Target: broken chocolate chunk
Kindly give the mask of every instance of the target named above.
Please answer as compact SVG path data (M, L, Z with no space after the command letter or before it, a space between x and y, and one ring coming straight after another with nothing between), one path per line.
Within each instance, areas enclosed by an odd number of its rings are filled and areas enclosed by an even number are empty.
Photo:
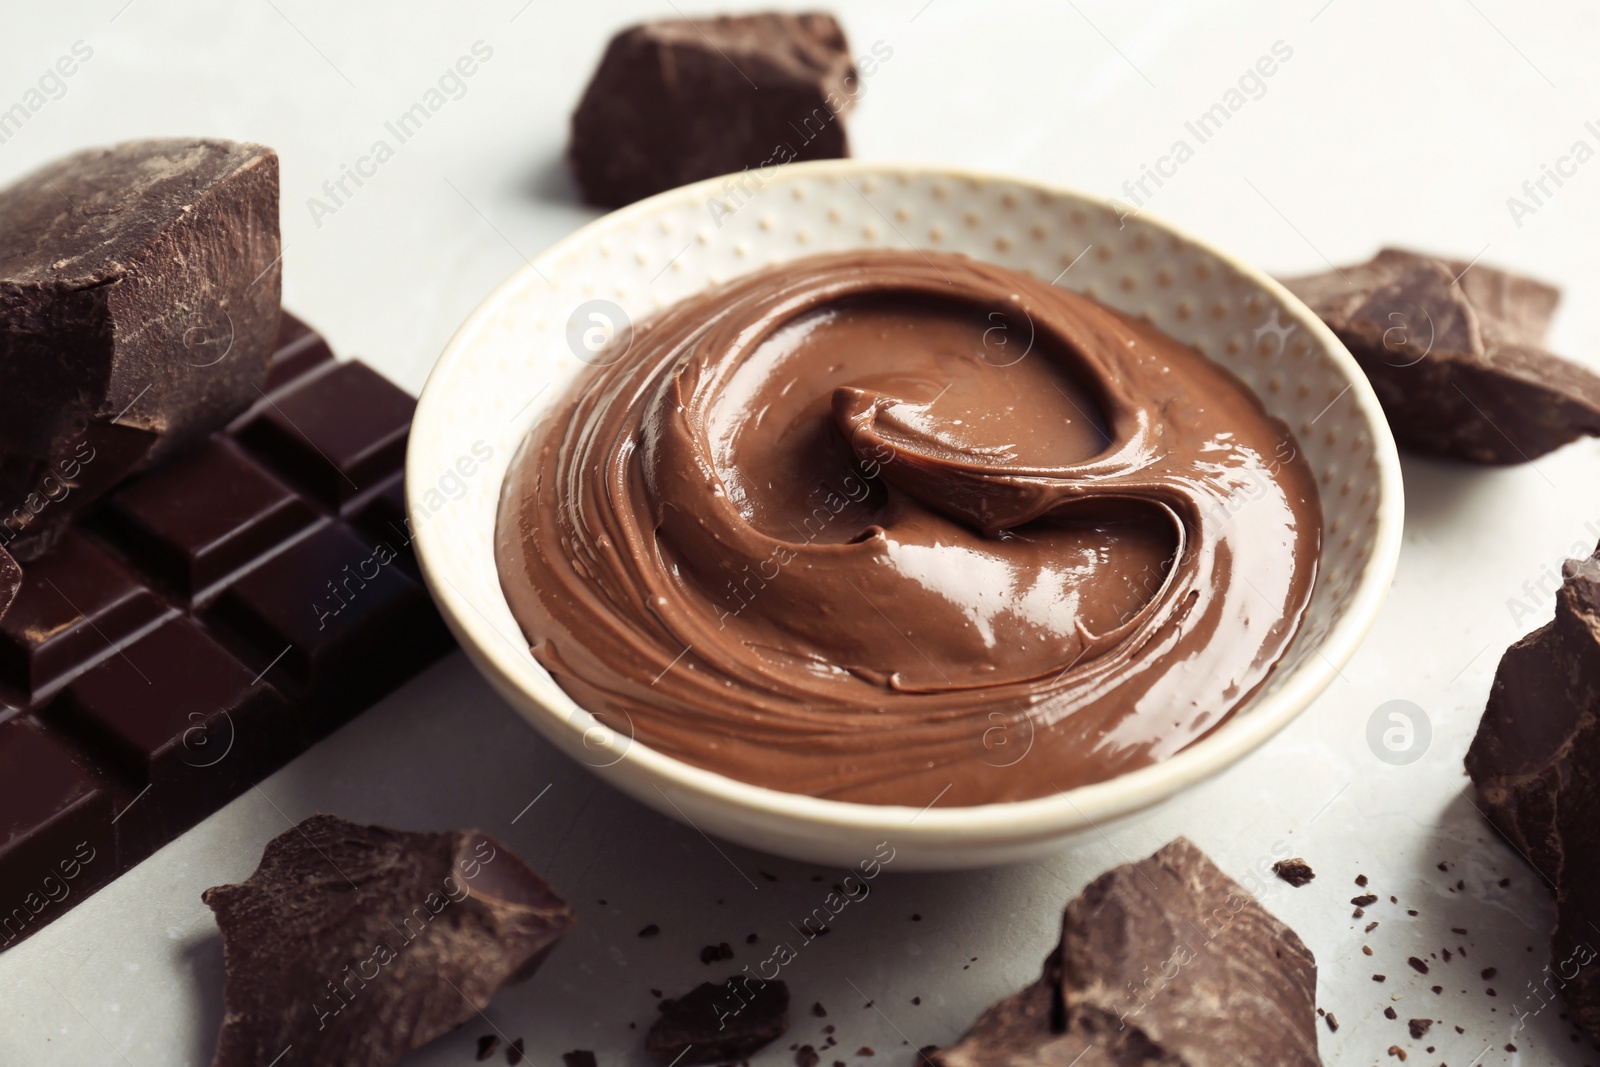
M732 17L664 20L633 26L614 36L573 117L568 162L585 200L602 207L616 207L692 181L749 170L740 188L748 188L764 169L792 161L844 157L850 153L842 118L862 89L841 28L830 14L769 12ZM731 209L716 200L711 212Z
M781 1036L788 1028L789 991L783 981L765 981L747 974L731 976L723 984L703 983L682 998L663 1000L658 1007L662 1014L647 1034L646 1047L663 1060L687 1066L723 1063L743 1059Z
M1146 860L1109 870L1066 906L1060 943L1045 961L1042 977L1031 986L987 1009L957 1043L932 1055L939 1067L1017 1067L1049 1063L1142 1064L1187 1067L1226 1063L1277 1067L1319 1064L1315 1027L1315 958L1301 940L1186 839L1178 838Z
M1600 968L1594 967L1596 935L1591 925L1600 912L1600 778L1600 722L1594 710L1600 703L1600 554L1586 560L1567 560L1553 620L1510 646L1498 666L1485 711L1465 761L1486 815L1512 846L1553 888L1558 918L1551 942L1552 960L1547 972L1568 1006L1574 1025L1600 1045Z
M596 1057L592 1051L579 1049L566 1052L561 1055L565 1067L598 1067Z
M1284 280L1285 285L1323 319L1355 357L1372 384L1399 444L1418 451L1487 464L1528 462L1582 435L1600 433L1600 375L1543 349L1544 336L1561 294L1550 285L1495 268L1386 248L1371 261L1324 274Z
M1422 1018L1413 1018L1408 1021L1408 1027L1411 1037L1415 1040L1420 1040L1427 1034L1433 1024L1433 1020Z
M387 1067L407 1052L475 1016L501 987L529 977L573 922L572 911L550 886L501 844L481 832L411 833L349 823L329 815L315 815L269 842L257 871L244 883L214 887L203 894L222 931L225 969L224 1017L213 1067L242 1067L278 1061L280 1067L336 1063L348 1067Z
M1272 870L1279 878L1293 887L1298 888L1307 884L1315 878L1315 872L1305 860L1299 857L1275 862L1272 866Z
M264 146L216 140L142 140L77 153L42 167L0 191L0 540L25 562L44 552L71 513L133 473L203 438L259 398L277 335L280 292L278 157Z

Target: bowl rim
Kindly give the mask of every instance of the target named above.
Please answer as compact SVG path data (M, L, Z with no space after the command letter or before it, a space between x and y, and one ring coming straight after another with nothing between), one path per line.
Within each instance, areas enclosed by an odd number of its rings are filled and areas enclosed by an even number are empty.
M935 847L991 839L998 828L1007 842L1062 836L1144 810L1241 761L1303 713L1337 676L1373 626L1394 577L1401 545L1404 497L1398 454L1390 428L1367 377L1337 336L1286 287L1258 268L1157 215L1139 211L1139 219L1211 255L1272 297L1323 349L1348 380L1348 390L1370 428L1378 493L1373 551L1359 575L1348 606L1314 650L1276 690L1259 698L1247 716L1238 717L1168 759L1095 783L1032 799L936 808L940 793L923 808L835 800L767 788L689 764L632 738L602 740L671 801L663 786L710 802L730 804L774 822L832 831L895 831L904 843ZM600 216L547 247L500 283L457 328L428 375L416 408L406 460L405 499L408 519L418 512L416 497L427 476L417 445L445 409L443 381L455 363L467 357L480 327L555 262L577 247L679 199L700 201L720 191L729 176L719 176L671 189ZM474 664L533 726L568 750L589 743L584 722L523 685L518 673L527 666L505 650L508 643L449 578L450 553L436 524L413 524L418 567L441 612ZM1108 198L1068 186L1026 177L940 164L886 160L841 159L786 164L773 170L768 185L794 178L942 178L975 186L1002 183L1118 210ZM633 793L625 771L611 783Z

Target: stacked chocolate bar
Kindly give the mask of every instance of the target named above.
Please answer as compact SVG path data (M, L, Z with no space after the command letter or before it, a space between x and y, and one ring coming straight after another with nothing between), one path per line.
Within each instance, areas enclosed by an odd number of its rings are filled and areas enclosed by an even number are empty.
M320 337L280 308L276 157L267 148L216 141L147 141L78 154L0 192L0 540L21 563L20 584L0 620L0 949L18 943L444 654L452 643L417 575L403 508L402 466L414 400L361 362L336 362Z

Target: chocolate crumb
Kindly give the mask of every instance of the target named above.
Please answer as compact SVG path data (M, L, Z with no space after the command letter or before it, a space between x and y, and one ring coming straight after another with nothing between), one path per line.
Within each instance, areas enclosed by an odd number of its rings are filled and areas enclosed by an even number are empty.
M1372 956L1374 954L1372 948L1368 945L1362 945L1361 949L1363 953L1368 956Z
M477 1044L476 1060L480 1062L486 1061L495 1053L500 1043L500 1038L493 1034L479 1036Z
M597 1067L597 1061L594 1053L589 1050L573 1050L562 1054L562 1059L565 1067Z
M1492 979L1497 973L1497 969L1493 967L1485 968L1481 973L1481 978L1484 980Z
M817 1017L826 1017L828 1013L824 1007L820 1002L815 1002L811 1010L813 1015ZM831 1032L831 1027L828 1031Z
M1292 887L1299 888L1312 881L1315 877L1315 872L1304 859L1296 857L1291 859L1277 861L1272 865L1272 869L1277 876Z
M764 870L758 870L758 875L768 882L776 882L779 880L777 876Z
M1382 983L1386 981L1386 975L1380 974L1372 974L1372 980L1378 983Z
M1393 1020L1397 1019L1397 1011L1391 1006L1389 1006L1384 1009L1383 1015L1388 1019Z
M1352 918L1357 919L1364 918L1365 912L1363 908L1357 907L1352 914Z
M722 942L715 945L707 945L700 950L699 957L702 964L708 965L715 962L729 960L734 957L734 953L730 945L726 942Z
M1374 894L1364 894L1351 898L1350 903L1355 906L1364 908L1377 902L1379 898Z
M759 937L757 933L750 933L745 939L747 944L754 944L759 941Z
M513 1067L518 1064L522 1063L525 1054L524 1047L524 1039L519 1037L512 1042L510 1046L506 1049L506 1057L507 1063Z
M1452 954L1448 948L1444 948L1442 951L1442 957L1444 962L1448 963L1452 958Z
M920 1006L921 1002L920 996L915 996L911 999L911 1003L915 1006Z
M1379 921L1375 920L1368 923L1364 929L1364 932L1369 933L1379 925Z
M1416 971L1421 974L1429 974L1429 968L1426 962L1415 956L1410 956L1407 961L1410 966Z
M1369 883L1368 877L1364 874L1358 874L1354 880L1355 884L1361 887L1366 887Z
M922 922L922 916L918 913L913 913L910 917L911 921L916 922Z
M1436 985L1431 987L1431 991L1436 995L1442 994L1442 986Z
M1427 1034L1432 1025L1433 1021L1429 1019L1421 1018L1413 1018L1408 1021L1408 1026L1412 1039L1421 1039Z
M869 1057L876 1055L874 1051L871 1047L863 1046L858 1049L856 1055L860 1056Z
M1407 1053L1397 1045L1390 1045L1387 1051L1389 1056L1397 1058L1404 1062L1407 1058Z
M653 923L646 926L639 931L637 936L641 938L648 938L656 936L660 933L660 927Z
M1464 936L1468 934L1468 930L1466 928L1452 927L1450 932Z
M1497 884L1502 888L1511 886L1512 879L1509 876L1501 879Z
M1336 1017L1333 1012L1328 1012L1325 1017L1328 1028L1330 1032L1337 1032L1339 1028L1339 1024Z
M651 995L659 1000L663 995L662 990L655 988L651 988L650 991Z
M1496 997L1497 995L1496 991L1492 987L1485 990L1487 996Z
M797 1067L816 1067L820 1062L821 1057L812 1045L806 1044L799 1047L795 1053L794 1060Z

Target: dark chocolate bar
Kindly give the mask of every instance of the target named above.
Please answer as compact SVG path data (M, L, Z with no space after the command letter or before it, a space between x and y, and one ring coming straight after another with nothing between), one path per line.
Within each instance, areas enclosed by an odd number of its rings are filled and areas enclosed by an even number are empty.
M336 728L447 651L452 642L417 575L401 504L401 467L413 400L360 362L337 363L320 337L285 312L264 395L227 428L121 485L76 517L51 549L25 566L16 599L0 619L0 950L26 937Z

